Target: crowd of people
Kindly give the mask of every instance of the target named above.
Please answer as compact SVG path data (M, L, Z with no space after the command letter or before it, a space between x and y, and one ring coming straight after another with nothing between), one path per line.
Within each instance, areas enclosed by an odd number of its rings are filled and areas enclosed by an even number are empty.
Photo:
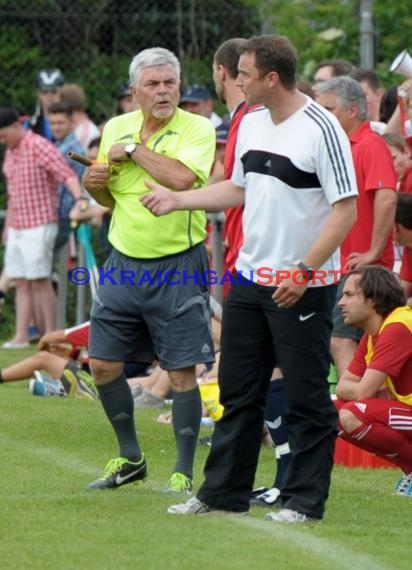
M3 237L5 247L3 283L15 286L16 332L3 349L27 348L29 327L34 323L42 333L36 354L0 370L0 383L35 377L29 385L33 394L70 396L100 401L118 443L119 456L109 461L102 475L87 486L92 490L112 489L147 478L150 451L143 453L135 427L135 409L161 406L172 395L171 417L177 456L164 491L194 496L168 509L169 514L194 515L216 512L248 515L251 504L278 509L265 515L266 521L299 523L322 520L330 488L336 436L386 459L403 472L395 493L412 497L412 129L412 79L385 93L376 73L342 60L324 60L317 65L312 86L297 82L298 53L286 36L265 35L227 40L215 52L212 71L217 98L228 110L223 120L214 112L212 94L200 83L181 89L179 60L166 48L148 48L135 55L129 67L130 80L118 89L118 114L99 128L89 119L83 86L67 83L59 70L43 70L38 75L36 113L24 121L12 107L0 107L0 143L6 146L3 168L9 197ZM94 297L89 323L66 330L56 330L56 296L50 279L56 251L68 240L72 221L98 221L106 238L108 257L102 270L111 278L102 280ZM225 212L224 313L211 297L206 276L212 263L205 212ZM217 379L219 388L211 446L204 470L205 479L194 495L193 466L205 400L201 383ZM275 449L276 470L272 487L253 489L264 428ZM328 377L332 360L338 373L337 400L331 399ZM88 169L68 158L69 150L94 159Z

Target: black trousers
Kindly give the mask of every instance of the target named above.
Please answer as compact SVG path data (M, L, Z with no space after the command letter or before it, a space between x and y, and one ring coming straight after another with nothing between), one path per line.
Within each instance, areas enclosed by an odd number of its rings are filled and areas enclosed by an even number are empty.
M249 494L252 489L261 445L264 407L271 373L275 363L282 369L285 379L284 385L287 404L286 418L292 455L292 461L281 491L282 507L292 509L316 518L322 518L329 489L337 427L337 414L330 398L327 379L330 362L330 339L332 327L331 315L336 293L335 285L308 289L292 309L279 309L271 297L275 289L244 281L233 286L224 307L219 378L221 402L225 409L223 416L215 427L211 450L205 465L205 480L197 494L198 498L210 506L223 510L244 511L249 509Z

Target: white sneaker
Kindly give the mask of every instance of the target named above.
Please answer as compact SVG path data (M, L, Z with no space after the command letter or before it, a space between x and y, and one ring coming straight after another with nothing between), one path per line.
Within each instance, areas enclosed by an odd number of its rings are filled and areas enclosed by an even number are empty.
M30 347L30 346L29 342L24 342L18 343L10 341L4 342L1 346L2 349L22 349Z
M276 513L275 512L269 513L263 519L275 522L297 523L312 522L318 520L309 517L305 514L289 509L282 509Z
M171 506L167 509L167 513L172 514L191 515L195 515L206 514L212 511L212 509L202 502L195 496L191 498L186 502Z
M201 501L195 496L191 498L186 502L175 505L170 506L166 511L170 514L193 515L204 515L210 513L216 515L224 515L245 516L249 516L249 511L232 511L214 508L209 506Z

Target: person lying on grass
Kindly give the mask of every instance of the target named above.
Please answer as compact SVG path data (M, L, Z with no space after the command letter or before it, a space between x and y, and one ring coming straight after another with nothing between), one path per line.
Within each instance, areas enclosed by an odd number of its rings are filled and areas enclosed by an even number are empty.
M38 343L38 349L37 353L0 370L0 383L19 381L32 377L36 371L45 371L51 378L60 380L61 384L60 394L87 399L97 399L97 394L92 377L87 369L87 364L83 364L77 359L82 349L87 348L88 343L89 321L78 326L62 330L51 331L42 336Z

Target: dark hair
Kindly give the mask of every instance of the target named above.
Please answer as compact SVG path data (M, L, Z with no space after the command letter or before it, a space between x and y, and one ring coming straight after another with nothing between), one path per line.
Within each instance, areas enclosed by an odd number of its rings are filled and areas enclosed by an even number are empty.
M57 102L52 104L48 109L48 113L50 114L54 114L61 113L66 115L70 118L73 114L73 109L69 103L65 101L59 101Z
M247 40L243 38L231 38L221 44L215 53L214 58L214 63L217 65L222 65L228 71L229 75L234 80L238 74L238 63L242 48L247 44Z
M412 231L412 195L408 193L399 192L397 195L397 201L395 218L395 222L401 225L407 229Z
M15 123L19 121L19 116L17 112L14 108L10 107L0 107L0 128L4 128L10 126Z
M355 284L361 289L365 299L371 299L378 315L385 317L396 308L406 305L406 296L399 279L393 272L381 266L363 266L351 271L346 275L346 280L350 275L359 276Z
M392 116L395 111L398 104L397 91L397 86L393 86L385 91L380 103L380 121L387 123Z
M296 79L295 75L298 62L298 57L296 49L287 37L273 34L274 35L265 35L253 37L247 41L245 45L241 49L241 53L250 53L255 55L255 64L259 72L260 78L273 71L277 72L281 83L285 89L291 89L295 87L296 83Z
M87 149L90 149L95 147L99 147L101 142L101 137L94 137L89 143L87 147Z
M131 91L130 82L129 80L125 80L121 85L118 90L116 95L118 100L132 95Z
M381 83L378 74L372 69L364 69L360 68L355 70L349 75L359 83L363 82L367 83L370 88L375 92L381 88Z
M324 67L331 67L333 70L333 76L350 75L354 70L353 64L348 61L339 59L327 59L329 60L324 60L318 63L316 67L315 72Z

